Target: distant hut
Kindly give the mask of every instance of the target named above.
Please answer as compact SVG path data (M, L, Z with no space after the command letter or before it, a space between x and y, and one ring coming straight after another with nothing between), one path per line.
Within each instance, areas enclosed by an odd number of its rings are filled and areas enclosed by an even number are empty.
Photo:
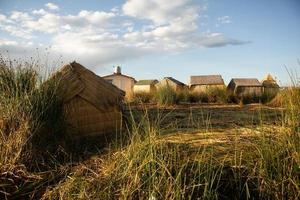
M59 80L58 85L59 83L58 91L64 103L65 117L69 131L77 136L98 135L115 132L120 127L121 121L121 104L125 93L95 74L78 63L74 62L61 67L63 68L53 76Z
M185 89L186 85L183 83L171 77L165 77L165 78L158 82L156 85L157 88L163 87L167 86L172 88L173 89L175 90L173 91L179 92L183 91Z
M263 91L263 89L262 85L257 79L253 78L233 78L228 85L227 88L231 91L238 96L243 96L250 95L261 96Z
M269 74L265 77L266 78L262 80L262 84L265 95L266 94L271 97L273 97L278 93L280 88L275 79Z
M121 73L121 67L119 66L118 65L115 69L114 73L106 76L103 76L102 78L111 83L117 87L122 90L126 93L126 96L132 93L133 91L134 84L136 83L136 80L132 77L125 75Z
M134 93L152 93L156 91L156 86L155 86L158 82L158 81L154 79L155 80L141 80L135 83L134 88Z
M224 80L223 79L221 75L204 75L200 76L191 76L190 79L190 90L193 92L207 92L209 89L214 88L225 88Z

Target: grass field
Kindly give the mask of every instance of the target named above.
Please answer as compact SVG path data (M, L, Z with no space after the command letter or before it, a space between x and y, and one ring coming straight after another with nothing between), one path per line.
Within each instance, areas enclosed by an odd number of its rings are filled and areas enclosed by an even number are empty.
M76 140L71 136L66 134L61 109L62 104L54 91L57 84L49 82L41 87L41 80L33 68L0 68L1 118L6 120L6 126L0 125L0 199L145 199L149 200L168 199L300 199L300 93L299 88L291 88L280 95L282 106L277 108L259 104L240 105L234 104L201 104L197 103L160 106L153 104L127 104L124 108L123 130L109 136Z

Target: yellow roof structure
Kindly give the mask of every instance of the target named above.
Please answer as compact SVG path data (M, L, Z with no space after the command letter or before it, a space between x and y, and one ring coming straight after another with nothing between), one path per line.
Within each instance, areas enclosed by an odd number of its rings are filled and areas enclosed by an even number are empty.
M262 83L265 88L266 87L279 88L279 86L274 78L269 74L262 80Z
M123 100L124 92L119 89L106 81L78 63L73 62L62 67L62 69L55 73L54 77L59 79L58 93L63 97L63 101L67 102L72 99L77 95L81 97L92 104L100 110L106 107L111 105L118 104Z
M276 82L274 78L273 78L271 74L269 74L262 80L265 81L272 81Z

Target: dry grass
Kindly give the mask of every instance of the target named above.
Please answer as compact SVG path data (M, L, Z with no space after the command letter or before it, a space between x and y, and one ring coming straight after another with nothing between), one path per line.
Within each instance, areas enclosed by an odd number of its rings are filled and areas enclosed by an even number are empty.
M36 72L22 68L12 68L6 67L0 74L1 109L2 119L0 143L0 198L5 199L192 199L300 199L300 117L299 90L294 88L284 98L282 109L258 105L203 105L187 104L176 107L149 107L141 105L128 110L126 129L111 145L100 151L89 151L85 149L85 153L80 153L77 147L75 154L68 151L64 135L60 126L53 127L61 118L59 99L56 95L53 85L48 87L41 87L42 83L38 81ZM92 143L87 143L86 148Z

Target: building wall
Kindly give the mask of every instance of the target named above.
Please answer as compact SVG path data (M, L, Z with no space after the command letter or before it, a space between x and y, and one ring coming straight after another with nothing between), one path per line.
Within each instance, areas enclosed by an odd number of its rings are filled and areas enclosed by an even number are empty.
M105 80L111 81L112 85L113 84L120 89L124 91L125 91L126 95L130 93L132 93L134 84L134 80L130 78L124 76L118 75L112 75L114 76L104 77Z
M64 105L65 112L65 116L68 127L68 132L76 137L88 136L109 134L114 133L118 130L120 130L122 121L121 118L121 112L117 105L103 108L103 110L98 109L87 101L79 96L74 97L74 98Z
M269 96L273 96L275 97L278 92L279 92L280 88L278 84L274 81L269 81L265 80L265 82L264 80L262 84L263 86L263 90L265 94Z
M136 93L152 93L156 91L156 89L155 85L134 85L134 87L133 92Z
M262 87L258 87L244 86L240 86L236 88L235 93L235 94L239 96L250 95L255 95L259 96L262 95L263 88Z
M193 92L206 92L211 89L224 89L225 87L225 85L193 85L195 86L191 86L190 89Z
M164 79L162 80L158 83L156 84L156 88L164 87L168 86L175 90L177 92L179 92L183 90L184 88L184 86L180 85L177 84L172 81L171 81Z

